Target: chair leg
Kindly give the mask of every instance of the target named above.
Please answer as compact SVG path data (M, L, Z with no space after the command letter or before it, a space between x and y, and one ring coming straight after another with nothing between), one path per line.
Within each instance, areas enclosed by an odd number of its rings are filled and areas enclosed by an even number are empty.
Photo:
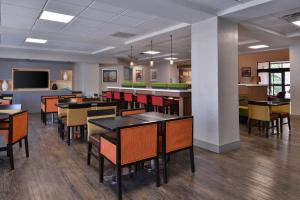
M14 170L14 160L13 153L13 149L12 145L8 145L8 152L10 160L11 170Z
M163 158L163 174L164 178L163 176L164 180L164 183L167 183L168 182L167 171L167 155L168 154L164 153Z
M291 123L290 116L287 117L288 123L289 131L291 131Z
M191 170L193 174L195 171L194 157L194 153L193 146L190 150L190 158Z
M283 133L283 119L284 118L280 117L280 132Z
M87 158L87 165L90 165L91 157L92 145L89 141L88 143L88 149L87 153L88 151Z
M159 187L160 185L160 181L159 166L159 162L158 155L156 159L155 158L156 172L156 186Z
M68 144L70 147L70 136L71 132L70 134L71 128L72 127L68 127L68 131L67 136L68 134L67 138L68 136Z
M19 143L19 148L22 148L22 140L20 140Z
M250 136L251 132L251 127L252 119L248 118L248 133Z
M103 182L103 178L104 164L104 160L103 156L100 156L99 163L99 179L102 184Z
M277 119L276 122L276 129L278 136L280 133L280 129L279 131L280 127L280 119Z
M271 122L265 122L266 126L266 136L268 139L269 135L270 123Z
M122 170L121 166L117 166L117 186L118 196L118 200L122 200Z
M26 157L29 157L29 151L28 140L28 136L26 136L24 140L25 145Z

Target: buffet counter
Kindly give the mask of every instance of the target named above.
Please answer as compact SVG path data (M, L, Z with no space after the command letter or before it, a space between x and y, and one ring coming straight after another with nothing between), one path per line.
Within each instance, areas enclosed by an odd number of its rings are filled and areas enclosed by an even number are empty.
M171 97L175 97L179 99L179 114L180 116L184 116L191 115L191 91L190 89L186 90L166 89L145 88L140 88L124 87L107 87L108 90L111 91L123 92L137 94L143 94L161 96Z

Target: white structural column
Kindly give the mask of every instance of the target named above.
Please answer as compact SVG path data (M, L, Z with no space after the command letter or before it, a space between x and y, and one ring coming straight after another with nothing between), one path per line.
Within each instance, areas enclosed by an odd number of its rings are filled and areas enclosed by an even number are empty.
M294 117L300 118L300 72L300 43L294 42L293 45L290 46L290 56L291 70L290 75L291 73L291 115Z
M194 137L195 145L209 150L215 152L219 153L239 148L240 146L239 126L238 105L238 26L234 23L218 17L215 17L192 25L192 110L194 117Z
M99 64L95 63L85 63L81 62L79 63L75 63L73 67L73 90L77 90L82 91L86 95L92 95L95 93L99 93L100 83L99 78L100 80L99 73L100 71Z

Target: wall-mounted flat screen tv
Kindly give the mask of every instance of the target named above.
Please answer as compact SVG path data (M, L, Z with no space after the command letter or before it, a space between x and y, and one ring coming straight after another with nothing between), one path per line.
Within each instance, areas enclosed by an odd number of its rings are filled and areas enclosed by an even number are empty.
M39 89L49 89L50 87L50 78L49 71L47 70L33 70L13 69L13 86L14 90Z

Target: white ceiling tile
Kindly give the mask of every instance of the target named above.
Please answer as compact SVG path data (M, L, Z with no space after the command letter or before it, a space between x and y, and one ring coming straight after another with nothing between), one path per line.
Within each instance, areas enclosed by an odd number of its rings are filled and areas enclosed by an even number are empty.
M61 30L65 25L66 24L54 22L45 20L41 20L39 19L36 23L33 28L34 31L38 31L51 32L57 32Z
M150 20L155 18L155 16L146 14L144 13L139 12L130 10L127 10L125 14L123 15L139 19Z
M45 4L47 0L2 0L1 2L4 4L8 4L20 6L30 8L38 9L42 9Z
M40 10L36 9L29 8L7 4L2 3L1 6L1 16L7 16L5 15L15 16L15 18L23 17L30 18L37 18L39 16L40 12Z
M93 2L95 0L57 0L59 1L71 4L73 4L81 6L87 6Z
M147 20L142 19L134 18L126 16L117 16L119 17L115 17L111 22L112 23L124 26L131 26L133 27L138 25L146 21Z
M95 1L91 6L92 9L100 10L101 11L112 12L118 14L123 12L127 9L123 8L114 6L112 6L108 4L98 2L100 1Z
M84 8L86 7L73 4L68 3L55 0L49 0L44 10L58 13L70 15L76 16L77 15L83 10L86 9Z
M66 26L63 30L63 31L66 30L76 29L77 30L83 30L83 31L87 29L96 29L103 25L104 25L105 22L103 21L87 19L85 18L80 17L78 18L77 18L73 21L67 25Z
M25 38L26 37L14 34L1 34L1 44L4 45L16 45L18 46L23 45Z
M30 30L32 27L35 21L35 18L15 17L17 16L14 15L3 15L1 19L1 25L4 26L13 28L22 29L26 29Z
M86 18L95 20L106 21L111 20L112 18L117 16L117 14L112 12L101 11L89 8L90 9L85 10L80 16Z

